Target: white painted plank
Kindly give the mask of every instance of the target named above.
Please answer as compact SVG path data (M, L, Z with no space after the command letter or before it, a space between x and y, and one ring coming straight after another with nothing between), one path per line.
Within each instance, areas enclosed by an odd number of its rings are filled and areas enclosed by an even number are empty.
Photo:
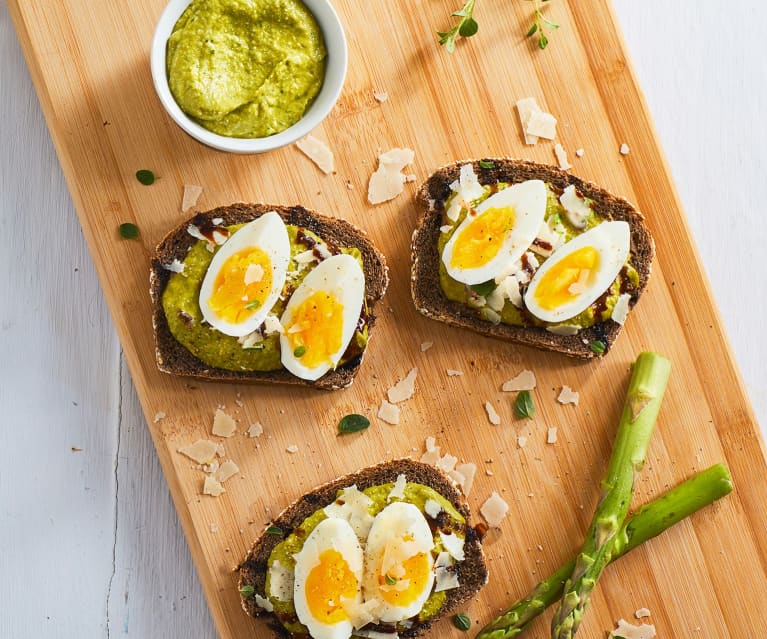
M124 360L121 364L122 390L122 411L117 472L117 531L115 569L109 600L110 636L143 639L150 637L175 637L190 636L196 638L215 637L216 633L164 478Z
M3 450L0 473L0 637L19 638L48 636L100 637L106 632L106 593L112 570L115 495L114 475L119 393L117 382L118 345L81 231L4 4L0 5L0 113L5 114L0 130L0 353L0 409Z

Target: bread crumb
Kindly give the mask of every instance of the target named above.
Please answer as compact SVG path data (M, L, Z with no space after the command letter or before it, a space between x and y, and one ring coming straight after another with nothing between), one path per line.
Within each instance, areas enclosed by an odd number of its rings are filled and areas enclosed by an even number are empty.
M240 470L236 463L231 460L225 460L215 472L214 477L218 482L222 484L230 478L240 472Z
M308 135L303 138L299 139L295 144L301 152L305 154L324 174L331 174L334 170L334 160L333 153L323 141L311 135Z
M561 404L573 404L577 406L579 402L579 393L572 390L568 385L563 385L563 386L557 400Z
M484 405L489 420L492 425L500 425L501 419L499 415L493 405L487 400Z
M376 101L380 103L387 101L389 96L387 92L382 91L380 92L373 92L373 96Z
M656 635L655 626L650 624L642 624L638 626L629 623L622 619L619 619L616 628L609 633L609 639L620 637L623 639L653 639Z
M214 534L219 532L219 529L217 525L215 524L210 524L209 528L211 533L213 533Z
M557 428L555 427L550 427L552 428L548 428L547 435L547 442L548 444L552 444L556 443L557 439Z
M203 190L202 186L190 184L184 184L183 189L181 208L181 212L186 212L194 206L195 206Z
M293 454L297 453L299 449L298 445L294 444L292 444L286 447L286 451L291 454Z
M425 341L427 342L423 342L420 344L420 348L421 352L424 352L432 348L434 343L430 341Z
M483 517L491 528L498 528L509 509L509 505L500 497L496 491L493 491L490 497L484 502L480 508L480 512Z
M167 416L165 412L159 411L154 415L153 422L155 424L166 418Z
M216 456L220 457L224 457L224 447L216 442L209 440L199 439L192 444L180 447L177 451L186 456L194 461L198 464L208 464L212 462Z
M461 376L464 374L463 371L454 369L446 369L446 372L448 376L452 377L457 376Z
M264 430L262 424L258 422L251 423L247 431L248 437L253 438L259 437L263 434Z
M388 389L387 393L388 401L393 404L399 403L408 400L413 396L415 389L415 381L418 371L418 369L414 367L409 372L407 376Z
M619 150L621 155L628 155L630 152L630 147L625 143L621 144L621 145Z
M210 476L206 476L204 481L203 488L203 494L208 495L215 497L218 497L225 492L226 492L224 488L221 483L217 481L214 477Z
M649 609L645 607L644 607L635 611L635 616L638 620L639 619L652 616L651 615L651 613Z
M371 176L368 188L368 201L374 205L393 199L404 190L405 177L401 172L404 167L412 163L414 159L414 151L407 148L394 148L380 155L378 168Z
M536 379L534 374L532 371L525 369L511 379L503 383L502 387L502 391L507 392L517 392L525 390L530 391L534 390L536 386Z
M351 190L354 189L354 186L352 182L347 180L346 185L347 189Z
M396 425L399 424L400 416L400 408L394 404L390 403L385 399L383 399L378 411L377 416L384 421L392 425Z
M559 166L560 170L566 171L573 167L569 162L567 154L565 149L561 144L557 143L554 148L554 152Z
M576 156L579 157L579 158L584 156L585 152L583 148L577 148L575 152Z
M229 438L236 432L236 423L232 417L220 408L217 408L214 417L212 429L212 434L222 437Z
M523 448L525 447L527 442L527 438L524 436L518 436L517 441L517 443L519 448Z

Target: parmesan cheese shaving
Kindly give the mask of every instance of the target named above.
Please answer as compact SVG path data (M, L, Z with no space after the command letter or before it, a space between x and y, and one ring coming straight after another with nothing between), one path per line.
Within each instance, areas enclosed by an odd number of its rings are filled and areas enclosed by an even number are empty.
M215 412L212 429L212 434L222 437L231 437L236 431L236 424L233 418L221 409L219 407Z
M325 174L331 174L334 170L334 160L333 153L323 141L311 135L307 135L299 140L295 143L299 150L303 153Z
M405 474L399 474L387 498L387 501L391 501L393 499L404 499L405 495L404 493L407 481Z
M420 344L420 348L421 352L425 352L431 348L432 348L434 343L430 341L425 341L427 342L423 342Z
M247 432L248 436L251 438L259 437L263 434L264 430L262 424L259 422L255 422L249 425Z
M472 487L477 468L476 464L469 462L461 464L457 465L455 471L461 474L464 478L463 482L459 482L459 486L465 497L468 497Z
M153 419L153 423L157 423L166 418L167 416L165 412L160 411L155 414Z
M530 116L525 131L526 134L531 135L550 140L553 140L556 136L556 127L557 121L552 114L541 111L534 111Z
M556 427L552 427L547 429L547 442L548 444L552 444L556 443L557 439L557 429Z
M490 527L495 528L499 526L509 509L509 505L494 490L490 497L484 502L480 508L480 512Z
M621 154L622 155L628 155L630 152L630 148L627 143L622 143L619 150Z
M648 608L644 607L635 611L635 617L638 619L649 617L651 616L651 612Z
M182 201L181 206L181 211L186 212L194 206L195 206L203 190L203 186L189 184L185 184L183 187Z
M373 503L372 499L357 489L356 484L343 489L337 500L327 506L323 510L327 516L346 520L350 525L359 539L366 539L373 522L374 518L368 511L369 506Z
M464 375L463 371L454 369L446 369L446 372L449 377L460 376Z
M565 188L559 199L561 204L565 208L565 212L568 219L575 227L581 229L585 227L588 219L592 212L591 208L584 198L578 196L575 186L571 184Z
M442 510L441 504L435 500L431 499L427 499L424 505L424 509L425 513L431 517L432 519L436 519L439 514Z
M458 460L458 458L447 453L437 461L435 465L439 468L444 472L447 473L453 470Z
M496 425L500 425L501 419L495 408L493 406L489 401L486 401L484 405L489 420L491 424Z
M547 326L546 329L547 331L560 336L570 336L577 335L580 331L582 327L578 325L559 325L555 326Z
M622 619L618 620L617 627L609 633L609 638L615 638L620 637L624 639L653 639L656 635L655 626L650 624L642 624L638 626L629 623Z
M632 296L628 293L623 293L618 298L614 306L611 317L617 324L623 325L627 317L629 310L629 303Z
M379 167L371 176L368 188L368 201L375 205L393 199L403 191L406 177L402 173L402 169L414 161L414 151L406 148L394 148L379 156Z
M577 406L579 402L579 393L572 390L569 386L565 385L562 388L557 400L561 404L566 404L570 403Z
M523 436L518 436L517 441L518 447L523 449L526 445L527 441L527 437Z
M374 98L377 102L382 103L388 100L388 94L389 93L381 91L383 92L374 92L373 95Z
M212 462L216 456L223 457L225 448L216 442L209 440L199 439L192 444L180 447L178 452L188 457L199 464L208 464Z
M529 145L533 145L537 143L538 137L527 132L527 127L533 112L539 112L540 110L535 99L531 97L523 98L517 101L516 105L523 133L525 144Z
M224 488L221 483L211 476L206 476L204 481L203 488L203 494L208 495L215 497L218 497L225 492L226 492Z
M389 402L395 404L410 399L414 393L414 385L418 370L417 368L412 368L404 379L400 380L397 384L388 389L387 394Z
M557 143L554 148L554 152L559 166L560 170L566 171L573 167L569 162L567 154L565 149L561 144Z
M244 275L244 284L247 286L253 283L260 282L263 278L264 274L264 270L262 265L258 264L254 264L250 263Z
M293 454L297 453L299 449L298 445L294 444L292 444L286 447L286 451L291 454Z
M263 597L255 592L254 597L256 603L259 607L267 612L273 612L273 605L269 599Z
M396 425L399 424L400 416L400 408L394 404L389 403L387 400L383 399L378 411L377 416L384 421L392 425Z
M535 389L536 385L536 381L535 374L531 371L527 369L521 371L518 375L503 383L502 387L502 391L507 392L517 392L525 390L530 391Z
M183 274L185 270L185 264L178 260L174 258L174 260L169 264L164 264L162 265L164 269L174 273Z
M442 544L446 551L457 561L462 561L465 559L464 546L464 539L453 533L447 534L441 530L439 533Z
M219 483L223 484L227 480L239 472L240 470L236 463L231 460L225 460L215 472L214 477Z

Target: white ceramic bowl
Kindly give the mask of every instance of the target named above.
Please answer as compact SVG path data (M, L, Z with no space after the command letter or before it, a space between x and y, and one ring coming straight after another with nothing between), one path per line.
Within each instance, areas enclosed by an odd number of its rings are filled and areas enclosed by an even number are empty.
M164 108L177 125L195 139L215 149L239 154L259 153L279 148L292 143L309 133L326 117L339 97L345 79L348 60L347 44L342 25L329 0L302 0L314 16L323 34L327 51L325 77L320 91L300 120L282 132L264 138L238 138L219 135L204 128L184 113L174 99L169 88L166 70L166 44L176 22L192 0L170 0L158 21L152 41L150 57L151 70L155 89Z

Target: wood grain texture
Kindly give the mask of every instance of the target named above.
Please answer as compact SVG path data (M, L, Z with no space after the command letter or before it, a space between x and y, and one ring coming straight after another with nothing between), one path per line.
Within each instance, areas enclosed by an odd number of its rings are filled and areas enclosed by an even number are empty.
M462 48L459 56L445 57L427 35L445 14L435 6L387 41L375 36L407 14L402 6L376 3L362 21L351 3L338 3L350 34L352 68L342 100L321 132L342 159L337 176L324 179L293 148L259 158L234 158L199 147L172 127L154 98L146 69L146 48L160 2L114 11L105 3L86 12L73 1L54 8L10 5L146 414L166 410L168 419L150 428L222 637L241 635L251 627L239 612L229 568L267 516L310 486L362 463L407 453L433 431L447 449L479 462L492 457L495 476L481 478L472 497L476 504L494 488L502 488L518 514L488 546L496 574L509 575L506 583L495 579L471 609L483 621L511 595L522 592L577 545L577 531L584 529L617 417L628 363L640 348L660 349L674 360L675 374L638 500L724 456L736 474L737 494L707 517L699 517L624 562L609 575L583 635L597 637L623 605L619 593L637 569L647 578L631 592L652 609L673 598L670 622L683 637L703 622L736 636L755 629L759 602L738 575L740 568L764 584L764 565L745 561L749 552L763 559L764 508L760 503L764 464L759 438L711 301L696 274L701 271L641 98L627 68L609 11L590 9L588 15L563 11L556 55L543 58L521 39L500 50L501 34L518 33L527 16L523 7L488 25L482 36L498 46ZM669 245L660 256L655 280L610 360L585 366L452 331L416 316L408 302L406 248L414 213L407 197L373 210L364 204L364 188L378 148L402 143L416 147L419 175L448 160L475 155L510 154L551 161L551 146L524 149L514 122L513 101L531 92L560 117L560 138L568 149L586 145L588 153L574 171L636 201ZM182 182L204 183L207 206L242 199L305 203L364 225L391 259L393 284L386 302L394 311L383 316L361 375L352 390L330 396L295 396L293 391L194 386L162 377L154 370L147 323L146 251L176 220ZM215 405L226 404L243 422L261 418L269 430L259 450L243 437L226 445L243 470L219 501L199 497L200 474L174 452L177 446L207 433ZM338 443L333 436L336 418L351 410L372 411L388 386L412 365L420 365L418 396L407 405L399 430L380 424L368 436ZM500 383L525 365L539 372L538 417L532 425L512 424L510 402L497 391ZM143 231L143 246L117 241L114 227L127 219L136 220ZM581 390L583 401L579 408L557 406L552 399L562 382ZM482 74L501 53L515 63L492 86ZM729 591L754 615L735 614L727 602L691 593ZM132 180L136 168L152 168L164 178L149 190ZM491 430L480 407L485 398L496 403L505 423ZM129 34L130 45L117 56L108 45L115 31ZM544 446L546 425L560 425L560 446ZM523 452L516 449L516 432L528 432L532 442ZM372 98L372 89L389 90L390 101L380 106ZM632 144L632 155L622 159L615 150L624 138ZM460 91L450 91L439 78L461 78ZM580 79L577 96L564 90L573 74ZM421 355L417 344L426 339L436 342L433 350ZM466 370L462 378L445 378L447 367ZM719 575L722 552L735 568ZM515 552L541 542L548 552ZM301 445L297 456L283 453L289 442ZM282 177L290 167L302 167L287 183ZM701 423L694 437L682 427ZM59 37L43 39L42 33L55 28ZM433 131L423 132L423 122L435 123ZM234 404L240 390L245 406ZM567 527L567 536L550 534Z

